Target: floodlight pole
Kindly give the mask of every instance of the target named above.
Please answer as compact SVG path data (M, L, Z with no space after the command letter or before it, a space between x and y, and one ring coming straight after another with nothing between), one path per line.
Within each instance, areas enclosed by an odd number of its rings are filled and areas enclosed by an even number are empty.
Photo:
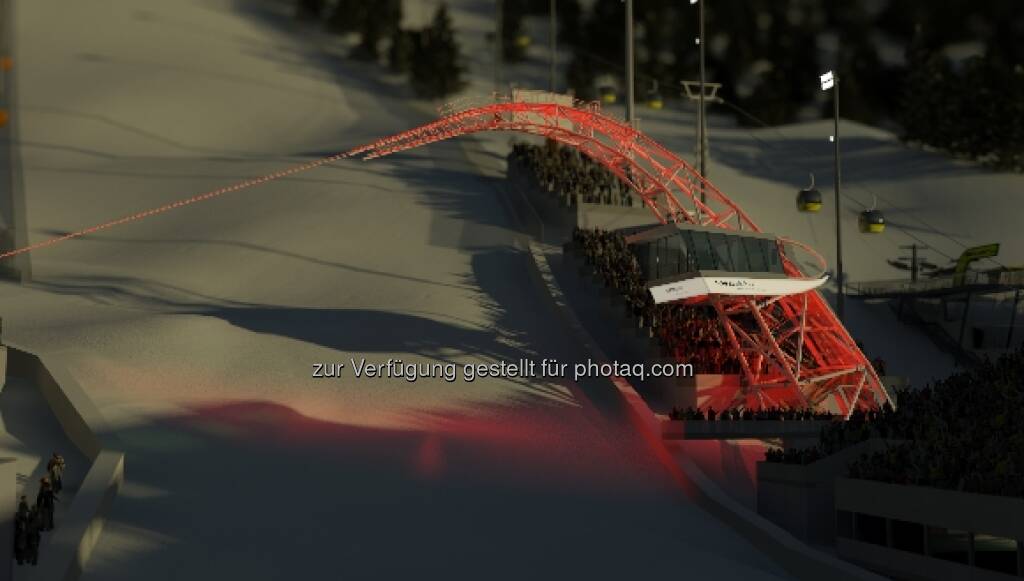
M844 318L845 286L842 258L842 238L841 234L840 189L841 178L840 169L839 122L839 80L838 75L834 75L833 95L834 111L834 170L836 241L837 254L836 271L838 287L837 302L837 316L841 323Z
M494 90L497 96L502 93L502 73L503 49L503 0L496 0L495 31L494 75Z
M550 92L556 93L556 73L557 51L557 35L556 0L550 0L550 20L549 24L550 30L549 36L550 42L550 77L549 82L550 88Z
M928 250L929 246L923 245L915 244L900 246L900 249L907 249L911 250L911 282L913 283L918 281L918 267L919 263L918 258L918 250Z
M626 70L626 105L625 120L628 125L635 128L635 97L634 95L635 75L633 27L633 0L625 0L625 36Z
M705 31L704 0L698 0L699 34L698 40L699 50L699 79L700 83L698 123L699 123L698 134L699 143L700 175L706 180L707 176L706 167L706 148L705 144L706 136L705 95ZM702 203L706 203L706 196L704 183L702 180L700 191L700 198Z

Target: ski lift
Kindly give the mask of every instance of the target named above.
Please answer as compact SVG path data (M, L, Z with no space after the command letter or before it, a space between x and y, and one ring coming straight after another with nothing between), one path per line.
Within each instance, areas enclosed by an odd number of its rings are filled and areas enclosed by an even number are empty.
M797 207L800 212L816 213L820 211L823 203L821 192L814 187L814 176L810 173L811 182L808 187L800 190L797 197Z
M603 85L598 88L599 93L601 102L608 104L612 104L616 103L617 99L617 95L616 91L614 87L610 85Z
M658 84L656 79L653 83L653 87L646 93L646 102L649 107L656 110L659 110L663 108L664 104L662 96L658 89Z
M876 209L877 201L875 197L871 208L861 212L859 219L859 226L862 233L878 234L884 232L885 228L885 220L884 216L880 210Z

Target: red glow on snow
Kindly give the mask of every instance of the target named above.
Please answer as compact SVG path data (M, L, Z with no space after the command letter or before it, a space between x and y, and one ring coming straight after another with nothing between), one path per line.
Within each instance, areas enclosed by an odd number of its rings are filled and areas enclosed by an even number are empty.
M434 433L424 435L416 456L415 468L419 476L432 480L439 477L443 468L442 444L440 436Z

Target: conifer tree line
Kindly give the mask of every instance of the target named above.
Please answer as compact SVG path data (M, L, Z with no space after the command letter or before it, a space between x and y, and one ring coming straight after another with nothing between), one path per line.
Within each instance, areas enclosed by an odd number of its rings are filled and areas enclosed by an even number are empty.
M705 0L707 80L722 83L721 95L770 125L832 115L830 97L819 90L817 75L831 68L838 74L842 117L894 129L907 139L1001 167L1020 170L1024 159L1024 4L1019 0L945 0L891 0L887 2L798 0ZM661 91L678 94L680 80L695 80L698 75L698 15L695 7L682 0L634 0L638 95L642 95L657 82ZM624 12L622 0L594 0L560 37L573 51L566 82L581 98L596 98L597 82L606 75L620 82L623 76ZM977 57L950 58L957 47L974 46ZM836 61L818 62L828 46L839 46ZM547 13L546 0L518 0L533 5L537 13ZM559 10L580 10L578 1L559 0ZM746 124L752 121L738 114L737 121Z
M550 0L502 0L502 29L504 59L509 62L517 62L525 59L527 45L523 41L524 36L530 43L534 40L524 25L524 18L528 16L547 17L551 8ZM578 40L577 36L580 30L579 22L582 15L582 10L579 0L556 0L557 27L558 26L557 36L561 44L573 44Z
M394 72L408 74L410 84L417 96L424 98L440 98L455 93L465 86L460 51L446 4L439 5L430 24L422 29L401 29L402 11L402 0L296 0L296 14L299 18L320 21L331 32L339 34L357 33L359 40L349 55L353 58L374 62L386 57L389 68Z

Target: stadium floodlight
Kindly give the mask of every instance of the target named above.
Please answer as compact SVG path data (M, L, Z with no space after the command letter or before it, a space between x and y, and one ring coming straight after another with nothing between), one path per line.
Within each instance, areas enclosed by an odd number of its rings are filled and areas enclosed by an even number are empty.
M844 318L845 288L845 282L842 259L842 237L840 209L841 204L840 189L840 160L839 137L839 93L837 85L838 80L832 69L819 76L822 92L832 89L834 116L834 131L829 137L829 141L833 144L834 154L835 213L836 241L836 265L835 269L837 285L836 308L836 315L841 322Z
M689 4L698 6L698 35L694 40L699 49L699 85L697 125L698 129L698 149L700 156L700 175L702 179L701 184L700 199L702 204L706 202L706 195L704 181L707 177L706 156L706 144L705 77L705 21L704 0L690 0ZM701 214L698 207L698 219Z
M824 92L825 91L833 87L835 83L835 78L833 72L830 70L820 76L821 88Z

